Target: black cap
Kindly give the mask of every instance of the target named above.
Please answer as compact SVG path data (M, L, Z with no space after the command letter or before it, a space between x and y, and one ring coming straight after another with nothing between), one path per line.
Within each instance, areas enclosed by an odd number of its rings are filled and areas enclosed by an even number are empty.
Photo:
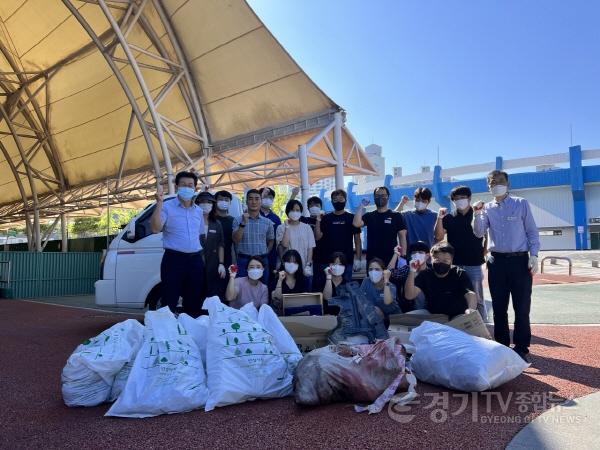
M213 203L216 201L214 196L209 192L201 192L196 196L195 203L199 203L202 201L207 201L207 200Z

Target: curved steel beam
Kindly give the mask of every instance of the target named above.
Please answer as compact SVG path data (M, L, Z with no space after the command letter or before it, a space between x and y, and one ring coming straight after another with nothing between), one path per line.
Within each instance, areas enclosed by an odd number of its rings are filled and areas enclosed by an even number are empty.
M167 174L168 190L170 194L174 193L174 176L170 156L159 115L156 110L153 99L147 86L140 68L127 41L122 32L117 22L110 11L104 0L98 0L98 3L114 32L117 39L132 69L140 87L147 105L155 127L155 131L163 154L163 161Z
M62 0L63 3L88 34L98 49L102 54L121 86L132 108L133 113L137 120L141 130L148 149L157 182L158 183L162 177L159 161L155 151L150 132L147 126L141 111L133 94L119 69L114 61L109 55L107 50L93 30L70 0Z

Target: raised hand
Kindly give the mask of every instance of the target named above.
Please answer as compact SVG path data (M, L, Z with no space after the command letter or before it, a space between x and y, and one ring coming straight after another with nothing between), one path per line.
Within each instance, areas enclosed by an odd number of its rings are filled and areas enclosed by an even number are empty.
M228 270L231 278L235 278L236 277L238 272L238 268L237 265L233 264L231 265L230 265Z
M297 196L300 192L300 187L294 187L292 190L291 195L293 198L297 197Z
M286 278L286 272L284 271L279 271L278 274L278 278L281 282L282 281Z
M440 219L446 216L447 214L447 208L439 208L438 213L438 218L440 218Z
M401 199L400 204L404 206L405 205L410 201L408 200L410 200L408 196L404 195L403 195Z
M384 281L385 283L389 282L389 280L391 275L391 271L388 269L387 269L383 271L383 275Z
M242 216L242 224L246 225L248 223L249 219L249 214L248 212L244 212Z
M417 272L421 269L422 263L418 260L416 259L412 259L409 264L410 270L412 272Z
M473 209L476 214L480 214L483 212L484 206L484 202L482 201L478 201L472 205Z
M155 194L155 198L157 203L162 203L164 198L164 193L162 185L158 184L156 193Z
M366 198L363 198L361 201L362 206L365 207L369 205L370 204L370 200Z

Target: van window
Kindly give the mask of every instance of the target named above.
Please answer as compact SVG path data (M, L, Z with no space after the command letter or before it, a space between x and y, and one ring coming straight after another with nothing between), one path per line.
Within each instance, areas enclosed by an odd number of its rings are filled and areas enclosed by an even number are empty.
M127 233L124 234L123 239L128 242L133 243L138 241L146 237L152 233L150 224L150 220L153 212L156 206L157 205L153 204L147 208L136 221L135 228L135 236L132 240L127 237ZM164 203L165 202L172 200L177 197L169 197L164 199Z

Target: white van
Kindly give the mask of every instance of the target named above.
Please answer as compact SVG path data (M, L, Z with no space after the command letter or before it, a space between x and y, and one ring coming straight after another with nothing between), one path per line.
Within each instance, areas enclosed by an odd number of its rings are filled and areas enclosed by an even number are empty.
M101 279L95 282L95 305L103 306L133 308L143 308L148 307L154 310L160 303L160 266L163 254L162 233L152 234L150 226L150 219L155 207L155 203L151 203L126 225L124 229L111 242L101 265ZM237 217L241 216L242 207L238 198L234 195L229 211L230 215ZM165 196L164 201L172 201L176 195Z

